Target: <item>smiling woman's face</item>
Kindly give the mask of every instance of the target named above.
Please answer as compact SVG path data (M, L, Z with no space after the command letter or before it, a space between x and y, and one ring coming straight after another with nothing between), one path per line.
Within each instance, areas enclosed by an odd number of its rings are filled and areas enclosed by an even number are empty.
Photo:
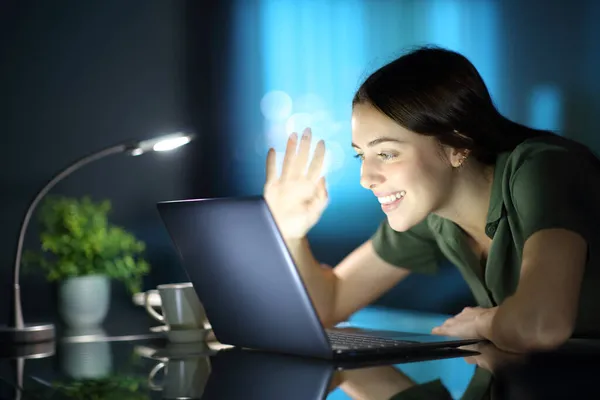
M397 231L406 231L443 206L451 192L453 178L452 149L441 147L437 139L429 136L416 134L404 128L368 104L359 104L354 107L352 115L352 144L362 162L360 183L364 187L372 191L379 200L392 228Z

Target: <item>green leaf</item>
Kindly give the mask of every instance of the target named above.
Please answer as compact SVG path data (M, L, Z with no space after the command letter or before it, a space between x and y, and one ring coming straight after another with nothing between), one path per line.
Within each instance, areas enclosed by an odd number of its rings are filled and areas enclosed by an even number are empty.
M147 245L121 227L110 223L108 216L111 210L111 204L109 200L94 202L88 195L79 199L61 196L48 196L40 206L37 214L40 230L40 247L38 251L26 250L23 257L23 268L29 272L40 270L50 282L72 277L99 274L105 275L120 281L131 291L140 291L143 276L149 274L150 266L143 257Z

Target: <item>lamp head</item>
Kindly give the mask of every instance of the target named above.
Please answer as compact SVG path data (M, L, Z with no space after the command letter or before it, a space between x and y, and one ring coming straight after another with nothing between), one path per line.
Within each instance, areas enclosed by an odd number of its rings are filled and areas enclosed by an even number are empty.
M169 151L185 145L194 139L195 135L181 132L171 134L152 139L145 140L134 143L127 149L129 155L136 156L153 151Z

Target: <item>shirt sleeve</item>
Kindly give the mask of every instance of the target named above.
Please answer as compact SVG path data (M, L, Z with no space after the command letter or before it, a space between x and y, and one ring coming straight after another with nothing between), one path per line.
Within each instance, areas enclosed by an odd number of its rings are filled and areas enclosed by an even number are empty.
M428 220L426 219L412 228L404 232L393 231L386 218L380 225L377 230L371 238L375 251L381 259L395 266L405 268L417 273L432 274L437 272L439 264L443 257L435 239L428 225Z
M600 203L600 163L590 155L574 152L553 150L541 152L525 160L522 165L517 168L511 180L511 196L518 218L524 241L536 232L543 229L558 228L568 229L582 235L586 240L590 238L598 220L598 207Z

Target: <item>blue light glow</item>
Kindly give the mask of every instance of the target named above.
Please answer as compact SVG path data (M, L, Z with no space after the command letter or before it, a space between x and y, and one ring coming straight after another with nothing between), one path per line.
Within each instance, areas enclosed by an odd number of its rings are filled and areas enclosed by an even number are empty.
M264 157L269 146L276 148L280 165L288 135L293 131L301 132L306 126L311 126L316 140L324 138L327 146L326 173L331 205L313 232L317 235L336 235L344 237L356 237L374 229L384 216L374 196L359 185L360 163L352 158L350 121L352 96L363 79L371 72L397 56L405 49L417 44L433 44L459 51L471 59L478 68L498 103L498 74L496 6L492 1L475 2L440 0L425 2L367 2L358 0L337 2L262 0L258 9L259 60L262 89L255 110L260 112L262 126L251 126L253 152L247 152L247 156L254 159L257 172L264 170ZM242 191L255 192L263 186L263 174L255 173L253 179L241 178Z
M530 119L527 123L531 126L540 129L544 129L553 131L557 133L561 133L563 121L562 110L562 97L560 92L557 87L550 85L541 85L534 88L531 94L530 101Z

